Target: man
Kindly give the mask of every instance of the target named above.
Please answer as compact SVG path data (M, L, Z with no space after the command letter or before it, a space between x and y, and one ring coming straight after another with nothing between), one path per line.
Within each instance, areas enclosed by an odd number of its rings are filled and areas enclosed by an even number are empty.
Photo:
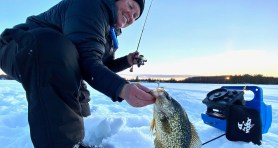
M120 29L128 26L140 17L144 9L144 0L63 0L45 12L35 16L28 17L25 23L17 25L11 29L7 29L1 34L0 43L0 59L1 69L7 74L11 76L21 83L25 89L28 103L28 119L30 128L31 138L35 148L41 148L47 147L56 148L61 148L82 147L81 143L84 137L84 130L83 117L90 115L89 104L89 94L84 83L82 82L83 78L90 86L108 96L114 101L127 101L131 106L140 107L154 103L154 99L149 93L149 89L139 84L130 84L115 73L130 67L131 65L136 64L137 52L131 53L126 56L117 59L113 59L117 44L113 30L114 27L119 36Z

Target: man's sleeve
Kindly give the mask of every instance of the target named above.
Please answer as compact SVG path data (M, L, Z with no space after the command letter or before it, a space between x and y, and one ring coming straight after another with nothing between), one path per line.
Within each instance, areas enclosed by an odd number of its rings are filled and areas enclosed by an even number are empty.
M109 20L108 11L105 11L105 7L98 1L87 0L83 0L82 3L78 1L72 1L68 8L65 18L66 18L62 28L63 28L63 32L75 45L79 53L80 59L80 65L83 77L88 83L90 85L95 89L110 97L114 101L122 101L122 99L118 97L121 90L124 84L128 83L128 82L110 70L103 64L102 60L105 50L104 43L106 42L105 37L106 29L109 24Z

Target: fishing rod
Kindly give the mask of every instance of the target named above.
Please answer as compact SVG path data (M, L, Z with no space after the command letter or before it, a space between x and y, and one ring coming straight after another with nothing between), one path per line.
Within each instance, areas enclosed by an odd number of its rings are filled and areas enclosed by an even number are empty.
M138 52L139 47L141 40L145 27L148 16L152 5L153 0L152 0L148 10L147 15L144 22L142 30L140 36L136 51L134 52ZM148 61L144 58L144 56L143 55L139 55L139 56L140 57L136 58L137 62L137 66L140 67L140 66L145 64L143 63ZM133 72L133 64L131 68L130 67L130 72Z

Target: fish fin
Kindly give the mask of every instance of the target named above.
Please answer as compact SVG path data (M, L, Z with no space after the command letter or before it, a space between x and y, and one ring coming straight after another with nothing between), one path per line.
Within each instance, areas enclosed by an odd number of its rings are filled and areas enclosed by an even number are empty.
M156 137L154 141L155 148L163 148L163 144L162 146L161 140L160 142Z
M155 119L153 118L151 122L150 129L151 133L154 134L155 124Z
M202 143L194 126L190 121L191 135L192 136L191 139L190 145L193 147L201 147L202 145Z

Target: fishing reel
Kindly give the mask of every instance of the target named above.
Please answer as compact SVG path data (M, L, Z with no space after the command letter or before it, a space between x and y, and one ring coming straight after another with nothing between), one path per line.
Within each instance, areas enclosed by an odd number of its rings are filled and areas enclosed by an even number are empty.
M202 102L207 106L207 109L206 114L220 119L225 119L226 117L228 108L232 105L245 105L244 96L244 91L242 90L231 90L223 88L218 88L220 89L216 89L209 92L206 97Z
M143 55L139 55L138 58L135 59L137 63L137 65L139 68L142 64L143 66L146 61L147 63L147 61L146 57L145 59ZM133 64L131 68L130 67L130 72L133 72Z
M145 59L143 55L138 55L140 56L136 59L137 61L137 65L139 68L142 64L143 66L146 61L147 63L147 61L146 57Z

